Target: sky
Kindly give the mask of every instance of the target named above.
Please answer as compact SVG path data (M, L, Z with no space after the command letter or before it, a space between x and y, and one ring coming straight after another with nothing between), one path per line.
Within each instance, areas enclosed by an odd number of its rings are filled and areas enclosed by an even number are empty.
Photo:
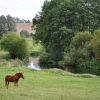
M13 17L19 17L20 19L24 19L32 21L32 20L35 16L35 14L38 14L38 11L41 11L41 8L45 0L2 0L2 2L0 2L0 16L3 15L5 16L9 14Z

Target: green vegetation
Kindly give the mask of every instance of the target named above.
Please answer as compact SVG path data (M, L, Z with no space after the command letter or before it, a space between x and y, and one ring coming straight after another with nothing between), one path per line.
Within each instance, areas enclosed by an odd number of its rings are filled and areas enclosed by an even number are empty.
M21 59L27 57L28 56L28 52L27 45L25 38L19 36L17 33L13 32L8 32L5 36L4 34L0 42L2 49L3 49L9 52L9 53L11 57L12 58L17 58Z
M87 75L81 75L69 73L63 71L58 69L44 70L37 71L23 67L1 67L0 65L0 100L13 100L11 99L18 100L54 100L99 100L100 98L100 81L100 77L94 76L89 74ZM5 84L4 79L5 75L10 74L14 74L17 72L24 72L25 79L24 80L22 79L19 80L19 88L18 90L14 90L14 84L12 83L9 84L9 88L7 91L5 88ZM84 77L85 76L87 77Z
M5 34L10 31L14 31L15 33L16 29L16 24L13 18L11 18L13 17L8 14L6 17L3 15L0 16L0 40L2 38L3 34Z
M20 32L20 36L25 36L27 38L31 37L30 36L29 32L27 30L23 30Z
M97 65L95 65L97 61L96 62L97 58L99 63L100 61L100 34L93 35L95 34L95 31L99 33L100 33L100 30L98 30L100 27L99 21L100 17L100 0L92 1L94 0L50 0L52 1L46 0L43 5L42 7L42 11L38 13L38 15L39 19L36 18L38 17L34 17L33 22L33 27L36 26L36 34L33 35L33 39L38 43L38 42L42 44L42 45L45 49L43 50L45 50L40 57L40 62L43 63L45 62L48 63L52 62L51 63L55 64L56 67L59 67L59 60L60 62L62 61L64 66L70 66L78 69L79 68L84 68L89 67L87 68L96 67ZM98 66L98 71L100 67L98 64ZM95 61L93 64L92 61ZM92 44L91 42L92 40Z
M80 32L76 33L76 34L73 38L71 42L70 46L66 52L65 50L65 57L64 55L65 64L68 65L74 65L74 67L78 66L80 64L84 61L86 61L91 59L93 55L91 55L92 50L91 49L90 45L90 41L92 37L91 33L87 32Z
M95 56L95 58L100 60L100 29L99 29L95 31L94 33L93 40L92 38L90 45L91 43L91 46L93 49Z
M42 49L43 51L43 48L41 44L40 43L36 44L35 43L32 39L27 39L26 41L28 44L28 49L31 53L31 51L35 51L40 52Z

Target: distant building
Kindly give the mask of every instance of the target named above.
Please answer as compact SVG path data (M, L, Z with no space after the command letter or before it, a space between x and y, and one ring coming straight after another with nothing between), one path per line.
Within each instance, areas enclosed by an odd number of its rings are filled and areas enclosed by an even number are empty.
M17 17L13 17L13 19L14 19L16 23L30 23L30 21L29 20L21 19Z

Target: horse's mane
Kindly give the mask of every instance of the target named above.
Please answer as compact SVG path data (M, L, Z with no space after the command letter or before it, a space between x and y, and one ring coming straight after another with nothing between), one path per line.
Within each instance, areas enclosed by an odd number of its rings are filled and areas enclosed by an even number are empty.
M20 76L18 75L22 75L22 73L16 73L15 75Z

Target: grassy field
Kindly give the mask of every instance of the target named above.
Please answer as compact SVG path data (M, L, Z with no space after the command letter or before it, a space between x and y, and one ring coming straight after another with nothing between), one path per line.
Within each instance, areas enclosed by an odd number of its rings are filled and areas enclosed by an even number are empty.
M34 71L36 70L29 69L25 67L0 67L0 100L100 100L100 77L95 76L91 75L85 75L73 74L65 72L61 70L56 69L46 70ZM24 72L24 76L25 78L24 80L22 79L19 80L19 89L17 90L14 89L14 84L12 83L10 83L9 88L8 90L5 89L5 85L4 78L6 74L14 74L17 72Z
M36 44L30 39L29 40L27 39L28 46L28 50L31 51L40 51L44 48L41 47L43 46L39 44L40 43Z

